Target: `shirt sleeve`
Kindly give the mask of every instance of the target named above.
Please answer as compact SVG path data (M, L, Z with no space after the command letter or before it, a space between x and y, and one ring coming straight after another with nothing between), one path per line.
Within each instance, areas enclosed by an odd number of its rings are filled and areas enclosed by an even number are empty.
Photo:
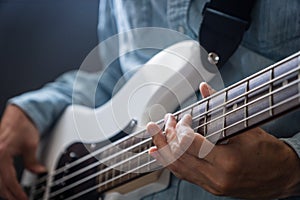
M282 138L283 141L292 147L297 154L300 159L300 133L298 133L292 137L288 138Z
M22 94L22 95L13 98L8 101L8 104L13 104L21 108L35 124L40 132L40 133L44 133L50 128L63 112L68 105L73 104L85 105L86 106L93 107L95 103L95 93L97 85L97 75L85 72L77 71L72 71L66 73L62 75L53 82L47 84L42 88L38 90Z

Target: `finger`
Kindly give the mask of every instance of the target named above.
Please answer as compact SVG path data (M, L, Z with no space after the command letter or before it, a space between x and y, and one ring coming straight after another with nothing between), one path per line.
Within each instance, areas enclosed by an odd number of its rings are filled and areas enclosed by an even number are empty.
M184 115L184 116L178 123L176 128L178 135L178 137L181 142L181 147L188 147L187 149L187 153L199 158L209 160L208 154L212 151L215 145L213 144L200 134L194 132L194 131L190 126L192 122L192 118L191 115Z
M183 152L187 151L189 149L193 142L195 135L194 131L191 127L192 119L191 115L187 114L183 116L181 120L177 123L176 128L177 137L179 142L180 150Z
M166 114L165 117L165 128L175 128L177 122L176 121L175 117L171 114Z
M211 89L211 85L210 87L206 82L201 82L203 83L200 83L199 89L203 98L205 98L215 93L216 92L212 87Z
M149 151L150 155L158 159L158 160L163 166L167 166L176 161L176 159L172 153L166 139L161 130L157 125L153 123L149 123L147 126L147 130L150 134L153 133L157 133L152 136L153 142L156 146Z
M148 122L147 128L146 126L147 130L147 131L152 137L153 142L157 147L159 149L167 145L167 142L165 136L164 136L162 131L157 124L156 124L152 122L150 122L149 124Z
M32 172L38 174L47 172L46 167L39 163L36 156L37 147L35 148L31 148L29 149L25 152L23 154L25 168Z
M6 189L7 187L7 191L6 195L10 195L7 193L13 194L13 196L16 197L12 199L19 199L23 200L27 199L27 197L21 186L18 182L17 179L16 172L13 165L12 159L6 159L5 163L2 164L0 171L1 171L2 185L5 185Z
M167 114L165 117L165 128L164 130L166 139L169 144L173 143L175 143L173 144L178 143L177 137L176 134L175 129L177 122L174 116L170 114Z

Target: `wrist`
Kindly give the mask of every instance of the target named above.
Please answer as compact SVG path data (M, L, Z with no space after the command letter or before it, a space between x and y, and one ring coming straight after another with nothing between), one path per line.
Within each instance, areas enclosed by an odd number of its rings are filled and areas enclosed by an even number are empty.
M295 196L296 196L300 195L300 160L293 148L291 148L288 144L284 143L286 146L287 154L287 162L289 165L288 173L288 177L286 177L287 182L286 186L285 193L284 197Z
M5 110L1 123L3 126L4 127L10 130L13 130L17 128L22 127L25 123L28 128L29 123L32 127L30 127L37 130L37 128L35 124L27 114L18 106L14 104L8 104Z

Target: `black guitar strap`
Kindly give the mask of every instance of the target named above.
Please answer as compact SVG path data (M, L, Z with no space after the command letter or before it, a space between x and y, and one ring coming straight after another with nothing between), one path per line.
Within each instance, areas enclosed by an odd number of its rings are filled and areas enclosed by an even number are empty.
M219 67L223 66L235 51L239 45L242 39L245 32L249 27L251 22L251 11L254 6L256 0L210 0L210 2L207 2L202 12L203 18L200 28L199 33L199 41L201 45L208 53L208 58L210 62L215 64Z

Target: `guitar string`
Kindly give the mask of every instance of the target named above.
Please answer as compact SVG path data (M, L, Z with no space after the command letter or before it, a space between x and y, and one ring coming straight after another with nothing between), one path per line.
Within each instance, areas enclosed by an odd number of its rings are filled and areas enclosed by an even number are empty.
M227 127L215 132L216 133L213 133L205 137L210 137L210 136L215 134L219 132L225 131L226 129L230 128L236 124L243 122L246 120L248 120L258 115L271 109L273 109L279 106L296 98L300 97L299 93L298 95L294 95L293 97L286 99L286 100L276 104L268 108L263 110L259 113L255 115L251 115L251 116L245 119L239 121L233 125ZM291 83L288 85L293 85L299 83L299 81L296 81ZM75 186L77 186L82 183L80 183L76 182ZM268 94L263 96L265 96L265 97L270 95ZM123 174L121 175L124 175L129 174L127 173ZM146 151L142 152L143 154L147 151L145 150ZM112 169L113 169L113 167L109 167ZM198 129L197 127L194 129ZM69 190L67 189L63 191ZM277 92L281 91L280 90L278 91ZM282 90L284 89L280 89ZM69 189L71 189L70 187ZM73 184L72 185L73 187Z
M82 179L79 181L83 181L83 182L98 175L100 176L100 175L104 174L108 171L109 171L116 168L114 167L118 167L123 165L121 164L128 162L137 157L146 153L147 153L148 149L147 149L143 151L136 154L135 154L129 158L127 158L119 162L114 164L114 165L104 168L103 170L90 175L89 176ZM50 187L53 187L62 183L63 182L67 181L71 178L75 177L77 175L83 174L82 173L69 177L70 176L66 176L55 181L54 184L50 185ZM103 163L99 161L97 161L92 165L95 167L101 164ZM40 190L35 190L35 194L39 194L39 193L43 192L43 188L38 189ZM151 140L151 138L147 138L149 143ZM70 184L73 185L74 183ZM74 174L69 174L72 175ZM70 186L69 184L68 186ZM94 165L95 163L95 166Z
M270 96L278 92L278 89L273 91L272 92L258 98L250 102L249 103L239 107L238 108L226 113L226 115L222 115L210 121L210 123L204 123L194 128L194 130L196 130L209 124L212 122L225 117L230 114L242 109L243 108L259 101L260 100ZM55 186L61 183L63 179L63 181L65 181L81 173L77 172L74 173L57 180L50 185L50 187ZM119 152L113 156L115 157L122 154L123 152L134 148L151 141L151 138L148 138L145 142L145 140L132 146L132 148L125 149L120 152ZM85 171L91 168L90 166L94 167L104 162L109 161L112 156L108 156L106 160L105 159L100 162L96 162L84 168L82 168L86 170L82 170ZM198 117L198 119L201 118L201 114L192 118L194 122ZM285 85L285 86L279 89L283 90L292 86ZM213 135L215 134L211 134L206 137L208 137ZM242 122L238 120L237 124ZM114 168L114 166L111 167ZM294 83L295 84L298 82ZM105 172L107 171L102 171ZM83 171L81 171L79 170L81 172Z
M63 198L66 200L70 200L76 198L77 198L85 194L94 190L107 184L112 181L115 181L110 179L106 181L99 184L93 186L88 189L82 191L69 197L66 199L65 199L66 197ZM137 173L134 171L136 171L144 167L146 167L151 164L155 162L157 160L153 160L145 164L139 166L130 170L126 175L134 173ZM121 177L125 174L122 174L118 176L113 179L118 179L123 178ZM41 199L37 199L39 200L43 200L43 198L39 198Z
M92 152L92 153L85 156L80 159L78 159L76 163L74 162L70 163L66 166L56 170L52 173L45 176L37 180L37 183L40 183L46 180L50 176L54 176L66 170L67 167L67 169L72 167L86 160L103 152L112 146L116 146L116 143L112 143L108 148L107 145L105 149L101 148L96 151ZM236 100L244 96L249 93L257 90L271 83L276 81L285 76L287 76L295 72L299 69L299 67L287 73L281 75L253 89L248 91L248 92L238 96L225 103L227 104ZM194 104L186 108L175 113L173 114L175 115L179 115L204 102L209 100L211 98L206 98L201 101L197 102ZM122 141L118 141L117 145L118 144L125 140L130 139L137 135L145 132L145 130L142 130L127 136ZM205 115L225 105L221 104L211 109L204 113L202 114ZM157 122L158 125L164 122L161 120ZM247 81L246 80L239 84L239 85L243 84ZM213 95L212 96L209 97L213 98ZM228 87L227 92L229 89ZM224 91L220 91L223 92L224 94ZM214 95L214 96L218 96L216 95ZM210 122L211 121L207 122L210 123ZM274 69L273 67L272 70Z
M42 182L46 180L48 175L49 176L54 176L66 170L66 167L69 168L73 167L78 164L92 157L97 155L111 147L120 143L135 136L144 132L146 130L142 130L127 136L120 140L116 142L118 143L113 143L97 150L71 163L64 167L62 167L49 174L42 177L37 180L37 184ZM205 98L191 105L186 108L175 113L173 114L175 115L179 115L189 110L194 107L199 105L205 102L210 100L210 98ZM293 70L289 72L281 75L273 79L272 82L274 82L285 76L287 76L298 70L298 68ZM247 94L251 92L255 92L255 91L260 89L265 86L270 84L270 82L267 82L255 88L248 91ZM225 104L221 104L203 113L203 115L205 115L216 110L221 107ZM230 103L242 97L243 97L244 93L226 102L226 104ZM161 120L156 123L159 125L163 123L163 120ZM243 81L240 85L244 84L247 81ZM224 91L221 91L220 94L224 94ZM218 96L216 95L212 95L211 98L213 98L213 96ZM226 90L230 90L230 88Z
M278 107L278 106L286 104L286 103L296 99L300 97L300 93L298 94L293 96L280 102L275 105L271 106L268 108L262 110L248 117L238 121L228 126L225 127L227 128L223 128L217 131L213 132L213 133L206 136L204 137L207 138L208 138L220 133L228 129L233 127L238 124L242 123L259 115L264 113L265 112L273 110L273 109ZM299 80L298 83L300 83Z
M148 149L147 149L143 151L137 154L136 154L128 159L124 160L121 162L116 163L111 166L108 167L102 170L92 174L79 180L79 181L73 183L59 190L54 191L56 192L51 193L50 197L53 197L58 195L79 185L97 176L105 175L105 173L116 168L120 166L122 166L123 163L129 163L127 162L134 160L132 159L138 158L142 155L147 155Z
M67 200L72 200L77 198L81 196L98 188L107 184L112 181L105 181L107 182L104 182L94 186L93 187L76 194L66 199ZM152 160L151 162L144 164L133 169L125 175L135 173L138 173L135 171L139 171L137 170L144 168L142 167L146 167L151 164L155 162L156 162L156 160ZM115 179L120 179L123 175L124 174L120 175L118 176L120 177L115 177ZM113 181L115 180L111 180Z
M113 154L109 156L98 162L96 162L71 174L64 177L63 176L63 180L67 180L87 170L97 166L99 164L104 163L108 161L112 158L116 158L115 157L127 152L128 151L133 149L136 147L140 146L140 145L151 141L151 138L149 138L142 141L139 143L133 144L135 145L128 147L130 148L123 149L115 154ZM212 123L213 122L223 118L237 111L237 110L241 110L241 109L257 102L267 97L261 96L261 97L254 99L256 100L251 101L247 104L245 104L239 107L238 108L228 112L227 111L225 115L222 115L212 119L209 121L198 126L197 128L201 128L206 126ZM55 181L49 186L54 186L59 184L61 183L61 179L59 179ZM200 119L203 115L201 114L199 115L198 115L192 120ZM275 93L276 93L277 90L275 90L270 93L266 94L269 96ZM283 89L285 89L291 86L284 86L280 88ZM248 95L248 93L244 93L244 96Z
M225 119L225 117L231 114L233 114L237 111L242 109L243 108L247 107L252 104L256 103L261 100L279 92L282 90L286 89L292 86L293 85L286 85L277 89L272 91L273 92L269 92L263 96L261 96L251 101L250 101L246 104L244 104L235 109L234 109L230 111L226 112L227 113L214 118L207 122L200 124L202 125L197 126L198 129L208 125L215 121L216 121L220 119ZM300 79L291 83L296 84L300 82ZM200 115L197 115L198 119L201 119L203 117L200 113ZM226 105L225 103L224 107ZM246 93L245 96L247 95Z
M91 187L88 189L82 191L66 199L73 199L83 195L94 190L98 189L98 188L113 182L114 181L124 176L132 173L138 169L142 168L149 165L150 164L154 163L156 161L154 158L154 160L139 166L125 173L118 176L114 177L110 179L95 185L96 186ZM264 109L261 113L269 111L270 109L274 109L281 105L288 103L288 102L300 97L300 94L296 95L295 95L292 97L287 99L282 102L275 105L270 108ZM251 116L246 119L241 120L237 123L242 123L243 121L248 120L256 116L255 114L255 116ZM226 127L219 131L224 131L231 127ZM77 187L79 185L78 183ZM50 194L51 196L51 193Z
M270 71L268 70L273 69L279 66L283 63L285 63L299 56L300 52L297 53L279 62L272 65L257 73L252 75L245 79L227 88L227 90L229 90L237 86L242 84L247 81L264 73ZM187 108L177 112L173 115L180 114L180 112L185 112L185 110L187 110L191 108L199 103L199 104L202 102L196 102L196 103L189 106ZM89 156L88 158L82 157L82 159L78 159L77 162L69 163L68 166L71 167L77 163L78 162L85 161L85 160L90 158ZM51 173L40 178L38 183L42 182L46 180L48 176L54 175L56 175ZM129 138L128 137L137 135L144 131L143 129L142 131L134 133L130 135L123 139L125 140ZM65 167L61 167L61 168L54 171L54 173L56 172L57 174L64 171L65 169ZM209 99L212 98L220 93L225 92L222 90L213 95L205 99ZM100 152L100 150L104 150L110 148L113 144L109 146L108 147L107 145L105 149L102 148L98 149ZM156 123L163 123L163 120L161 120ZM91 154L98 153L98 151L96 153L96 151ZM123 140L120 140L121 143Z

